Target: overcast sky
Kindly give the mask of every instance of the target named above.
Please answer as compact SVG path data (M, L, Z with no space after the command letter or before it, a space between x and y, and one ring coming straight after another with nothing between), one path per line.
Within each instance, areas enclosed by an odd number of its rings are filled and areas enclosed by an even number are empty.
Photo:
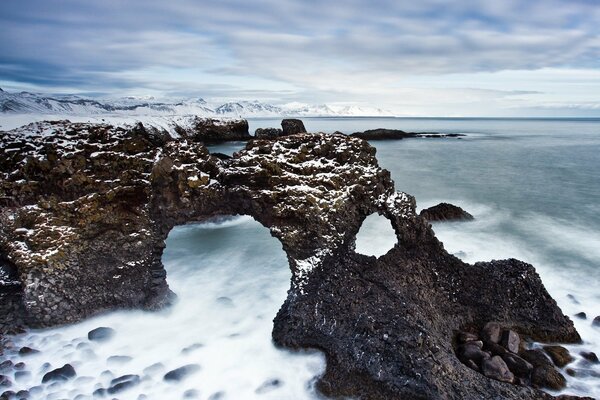
M495 1L399 0L383 1L191 0L176 1L154 0L0 0L0 87L9 90L28 90L52 93L77 93L106 96L137 95L200 97L215 99L256 99L273 103L293 102L361 104L385 108L402 115L437 116L600 116L600 6L597 0L503 0Z

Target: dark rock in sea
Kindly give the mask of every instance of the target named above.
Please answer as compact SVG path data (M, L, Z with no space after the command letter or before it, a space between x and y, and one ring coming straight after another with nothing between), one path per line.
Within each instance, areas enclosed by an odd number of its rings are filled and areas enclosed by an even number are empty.
M571 294L567 294L567 298L568 298L575 304L580 304L580 303L575 296Z
M302 121L298 119L283 119L281 123L282 129L280 136L283 136L299 134L307 132L304 125Z
M143 373L146 375L153 375L162 372L165 368L163 364L161 363L156 363L144 368Z
M599 363L600 361L597 355L593 352L580 352L580 354L583 358L592 363Z
M6 391L4 391L0 396L0 400L11 400L15 399L16 394L14 391L10 390Z
M468 264L447 253L433 232L428 221L417 215L414 197L395 190L389 172L379 167L374 150L366 141L341 135L299 134L272 140L251 140L227 162L218 161L191 135L167 139L142 129L61 121L36 123L0 135L0 198L8 198L11 206L0 206L0 254L15 264L23 283L19 288L22 311L29 325L39 327L68 323L108 310L120 308L161 309L172 301L161 259L166 237L174 226L224 215L251 215L280 240L289 262L291 277L289 292L274 321L273 340L279 346L291 349L320 349L327 359L326 370L315 386L327 396L378 399L394 398L499 399L541 399L545 394L530 387L512 385L487 378L462 364L456 354L455 331L478 332L488 321L496 321L539 343L575 343L581 340L570 319L565 316L547 292L533 266L514 259ZM377 259L355 253L354 239L364 219L375 212L389 219L400 244Z
M69 364L65 364L64 366L51 371L45 374L42 379L42 383L57 381L66 381L75 377L76 373L75 369Z
M15 381L17 382L21 382L24 380L29 379L32 375L30 371L16 371L14 375Z
M493 358L482 360L481 370L483 374L489 378L504 382L512 383L514 380L514 376L504 361L500 356L494 356Z
M115 333L114 329L107 327L99 327L94 329L88 333L88 339L92 341L103 342L110 340L114 335Z
M115 355L116 356L111 356L107 358L107 363L110 365L122 365L130 362L133 358L129 356Z
M212 394L208 397L208 400L220 400L224 398L225 398L225 393L224 391L220 391Z
M474 218L473 216L459 207L448 203L441 203L432 207L422 210L419 215L429 221L446 221L473 220Z
M283 130L278 128L259 128L257 129L256 129L254 137L257 139L274 139L279 137L283 135Z
M511 330L504 330L502 336L501 345L509 351L515 354L519 352L519 347L521 342L519 335L515 332Z
M43 387L38 385L39 386L34 386L28 389L29 393L34 396L39 396L43 391Z
M8 377L4 375L0 375L0 388L3 387L10 387L12 386L12 382L9 377Z
M356 132L351 134L350 136L366 140L399 140L409 138L416 138L420 137L433 138L445 138L450 137L455 138L459 138L467 135L453 133L445 134L434 132L407 132L396 129L391 129L379 128L377 129L368 130L361 132Z
M592 326L596 327L600 327L600 315L595 317L592 323Z
M542 350L536 349L534 350L526 350L519 354L521 357L530 363L535 367L544 367L546 366L553 367L553 364L550 358L546 356Z
M119 393L132 387L137 386L140 382L140 377L137 375L124 375L111 381L110 386L107 390L107 393L111 395Z
M29 347L22 347L19 351L19 355L21 356L25 356L32 355L40 352L38 351L40 350L33 349Z
M40 367L39 373L45 373L49 371L52 366L50 363L46 362Z
M556 366L561 368L574 360L574 359L566 348L562 346L556 345L550 346L544 346L543 348L550 357Z
M199 365L195 364L191 364L176 369L171 371L164 375L164 381L180 381L186 378L190 375L195 373L201 369Z
M560 390L566 387L566 380L563 375L552 366L541 366L534 369L532 373L531 380L532 384L537 387L550 389L555 390Z
M13 362L10 360L6 360L1 363L0 364L0 373L3 372L9 371L13 369Z
M23 362L19 362L15 364L14 365L14 369L17 370L23 370L26 366L27 365Z
M274 378L276 379L270 379L262 383L255 391L255 393L259 394L263 394L274 390L282 386L283 382L279 379Z
M183 398L186 399L196 399L200 398L200 393L198 390L194 389L188 389L190 390L186 390L183 394Z
M16 398L19 399L27 399L31 397L31 395L29 391L25 390L19 390L15 395Z
M199 343L195 343L182 349L181 352L183 354L189 354L198 349L203 347L203 345Z
M587 318L587 316L585 312L580 312L576 314L575 313L575 317L580 318L578 319L586 320Z

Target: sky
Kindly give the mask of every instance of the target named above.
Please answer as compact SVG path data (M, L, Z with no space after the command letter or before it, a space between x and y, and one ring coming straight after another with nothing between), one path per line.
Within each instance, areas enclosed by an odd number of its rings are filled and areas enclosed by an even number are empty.
M25 90L46 93L71 93L104 97L121 96L200 97L216 100L257 100L277 104L290 103L357 105L380 107L405 116L600 116L600 3L596 0L503 0L499 1L395 0L335 0L323 1L301 0L97 0L0 0L0 87L9 91Z

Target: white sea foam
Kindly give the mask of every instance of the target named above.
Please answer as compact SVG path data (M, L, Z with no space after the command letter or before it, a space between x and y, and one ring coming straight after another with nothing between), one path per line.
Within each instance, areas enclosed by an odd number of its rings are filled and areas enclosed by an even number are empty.
M111 379L127 374L138 374L143 379L139 385L115 396L122 400L136 399L143 393L150 399L181 399L186 391L196 389L203 400L220 393L223 399L311 399L316 397L311 382L324 370L324 357L318 352L293 353L275 348L271 340L272 320L286 297L291 275L284 253L279 242L270 236L268 230L249 217L235 217L203 224L193 224L175 228L170 234L164 256L170 286L178 295L178 301L172 309L157 313L135 311L116 312L67 327L31 332L17 339L17 345L39 349L41 353L25 357L12 356L13 362L24 361L32 375L21 379L12 389L26 389L41 384L43 362L50 362L53 369L70 362L75 368L79 378L59 385L45 385L43 391L33 399L74 398L78 395L90 396L98 387L107 387ZM183 381L174 384L163 381L163 376L169 371L188 364L199 364L201 369ZM87 332L99 326L107 326L116 330L115 336L105 344L87 341ZM143 371L157 363L161 364L152 371ZM111 358L113 356L124 356L132 358Z

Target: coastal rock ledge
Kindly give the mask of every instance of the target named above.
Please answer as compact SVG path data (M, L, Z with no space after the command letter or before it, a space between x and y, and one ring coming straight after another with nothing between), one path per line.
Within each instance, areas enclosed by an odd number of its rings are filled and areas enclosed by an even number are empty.
M204 145L183 136L174 138L139 125L133 128L62 121L35 123L9 132L0 132L0 259L16 270L21 285L18 291L28 326L37 327L73 322L105 310L123 308L157 309L168 303L171 296L161 259L166 237L173 226L223 215L248 214L270 229L271 234L281 241L292 271L291 289L274 322L273 337L277 345L292 349L317 348L325 353L327 361L326 373L318 380L318 389L327 396L349 396L366 399L536 399L553 397L536 389L493 380L464 365L455 354L457 332L478 332L492 320L532 341L573 343L581 340L574 327L547 292L533 266L513 259L469 265L446 252L427 221L415 213L415 199L396 190L388 172L378 166L374 149L364 140L341 135L297 134L274 140L253 140L231 158L222 160L210 155ZM397 245L379 259L354 252L355 237L365 217L377 212L390 220L398 238Z

